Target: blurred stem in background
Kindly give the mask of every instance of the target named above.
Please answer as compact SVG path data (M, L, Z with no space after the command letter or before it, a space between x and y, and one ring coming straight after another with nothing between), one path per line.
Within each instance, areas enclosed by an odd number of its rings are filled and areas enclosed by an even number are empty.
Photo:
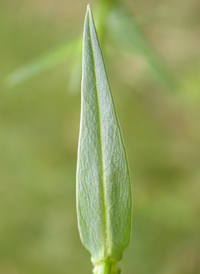
M114 0L100 0L97 4L96 6L95 15L96 28L98 31L98 35L99 39L101 42L102 43L106 29L106 20L109 14L114 2Z
M106 37L105 35L108 31L108 36L113 38L113 39L122 51L128 51L142 57L148 65L150 70L157 80L161 81L168 89L173 90L177 87L175 81L163 62L151 47L148 42L142 34L138 27L139 25L144 24L160 16L160 11L154 10L133 18L127 11L125 6L115 0L99 0L96 4L94 15L95 21L99 35L99 39L102 47L104 47ZM81 71L81 50L82 38L78 38L47 52L26 64L23 65L7 77L7 82L8 86L12 87L25 81L59 64L68 60L72 55L74 58L74 64L71 70L69 84L69 90L77 90L77 78L80 79Z

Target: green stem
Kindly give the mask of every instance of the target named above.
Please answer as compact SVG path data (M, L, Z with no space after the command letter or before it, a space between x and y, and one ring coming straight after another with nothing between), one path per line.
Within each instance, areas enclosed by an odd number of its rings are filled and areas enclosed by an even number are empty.
M104 262L99 265L97 265L97 274L112 274L112 263L107 261L105 262Z
M96 7L95 12L96 30L97 28L98 35L100 42L104 42L101 40L103 40L105 32L105 24L107 16L114 2L114 0L99 0Z

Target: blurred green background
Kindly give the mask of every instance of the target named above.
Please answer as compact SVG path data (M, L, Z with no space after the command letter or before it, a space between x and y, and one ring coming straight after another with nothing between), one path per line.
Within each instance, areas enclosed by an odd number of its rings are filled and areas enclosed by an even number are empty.
M37 274L92 273L90 255L81 244L78 233L76 216L75 185L76 159L80 109L80 81L79 70L74 69L74 56L60 64L12 87L6 79L20 66L47 52L81 36L86 8L88 2L84 0L0 0L0 231L0 274ZM128 50L123 50L114 41L111 34L105 33L103 50L115 102L124 137L128 155L133 187L133 221L131 242L124 254L124 258L120 265L124 274L200 274L200 80L200 2L195 0L134 0L120 0L123 7L140 23L139 28L141 33L176 82L176 88L170 88L148 69L148 62L141 56ZM93 0L91 3L92 9L98 2Z

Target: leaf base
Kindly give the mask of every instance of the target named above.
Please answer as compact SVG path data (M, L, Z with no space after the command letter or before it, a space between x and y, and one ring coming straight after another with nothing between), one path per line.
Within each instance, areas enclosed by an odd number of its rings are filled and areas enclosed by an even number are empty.
M119 274L121 273L121 269L120 269L115 266L116 265L112 263L107 261L108 262L104 262L98 265L95 265L93 272L95 274Z

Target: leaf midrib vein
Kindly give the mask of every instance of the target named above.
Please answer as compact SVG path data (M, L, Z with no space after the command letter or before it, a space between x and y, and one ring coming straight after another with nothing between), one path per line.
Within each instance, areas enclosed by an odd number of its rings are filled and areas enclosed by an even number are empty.
M103 153L102 150L102 143L101 124L100 113L99 102L98 91L97 86L95 61L94 58L93 45L91 37L91 33L90 22L89 26L90 34L90 40L92 51L92 58L94 69L95 87L96 96L97 100L98 113L99 131L99 137L100 149L101 165L101 169L102 177L101 175L102 183L102 189L103 205L103 209L105 224L104 231L105 235L104 252L107 253L103 255L108 255L107 252L108 231L108 217L106 213L106 207L107 209L106 200L105 190L106 186L106 179L104 173Z

